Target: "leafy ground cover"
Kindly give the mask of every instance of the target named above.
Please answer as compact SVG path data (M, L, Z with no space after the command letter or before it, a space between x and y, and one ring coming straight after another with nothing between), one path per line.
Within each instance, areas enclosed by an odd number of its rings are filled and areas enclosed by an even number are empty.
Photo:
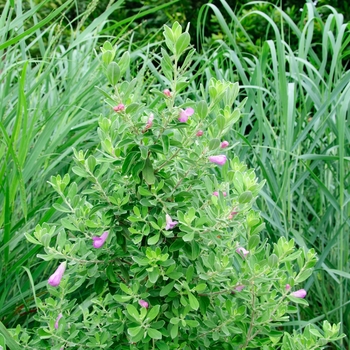
M299 310L297 317L290 319L289 326L297 329L305 327L304 318L317 325L325 319L340 323L343 331L349 330L349 208L348 204L349 144L348 112L349 108L349 73L347 69L349 36L349 28L342 15L329 6L323 7L321 12L310 3L305 5L300 22L296 23L275 5L275 17L270 17L253 4L246 7L250 11L233 13L225 1L221 1L221 11L213 4L203 6L198 23L207 23L206 11L215 16L223 34L222 39L211 46L203 42L203 52L197 52L188 85L189 95L199 96L199 82L207 89L210 77L240 82L242 95L248 98L239 124L232 130L229 142L236 145L234 152L252 167L266 184L260 193L256 205L266 223L265 237L276 243L281 236L294 239L300 247L314 248L318 254L316 270L306 283L310 306ZM51 176L68 172L71 167L72 147L92 150L97 147L98 139L92 131L96 129L99 114L103 111L101 96L94 88L103 79L98 69L100 62L94 53L101 35L113 38L113 42L118 44L117 58L125 51L132 33L124 31L117 33L118 23L109 27L108 16L122 4L117 2L87 27L82 26L72 34L68 45L60 45L60 15L73 2L67 1L44 19L35 17L40 5L23 13L20 1L14 9L8 1L1 15L0 36L1 73L0 94L1 121L0 168L0 201L1 205L0 230L1 245L0 306L1 322L11 329L17 324L30 328L34 326L34 295L46 294L45 288L52 264L40 261L35 257L39 250L25 240L24 233L32 232L37 223L56 222L62 215L57 209L61 203L47 183ZM153 74L145 77L150 87L162 86L156 53L152 56L153 45L151 40L132 44L131 59L149 67ZM245 23L253 17L261 19L269 30L265 41L254 42L245 29ZM37 24L29 29L23 24L29 19ZM32 57L33 49L40 52L41 58ZM348 343L345 338L338 348L346 348Z

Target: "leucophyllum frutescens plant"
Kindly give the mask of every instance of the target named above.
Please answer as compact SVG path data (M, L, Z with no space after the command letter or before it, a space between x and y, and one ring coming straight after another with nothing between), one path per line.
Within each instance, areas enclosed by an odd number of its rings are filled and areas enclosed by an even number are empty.
M310 325L304 333L284 334L283 323L301 307L307 306L306 291L300 286L310 275L316 260L314 252L295 248L294 242L282 238L272 246L259 240L259 232L265 227L258 213L251 207L261 188L253 171L240 162L228 133L240 116L240 110L245 101L237 101L239 86L235 83L213 79L200 89L201 98L195 101L186 94L187 77L194 51L191 47L189 34L176 22L172 27L164 26L165 48L152 62L159 61L160 88L150 90L139 76L130 81L123 78L130 64L128 52L115 62L116 49L107 41L102 48L101 64L108 79L109 86L99 89L105 96L109 111L99 119L98 135L102 146L94 152L75 151L73 172L83 180L79 184L70 181L69 175L52 177L51 184L62 199L54 208L66 214L59 224L37 226L33 235L26 235L29 241L44 247L45 253L40 258L54 261L48 283L49 298L36 300L38 311L36 319L41 322L35 337L24 337L27 348L60 350L64 349L248 349L297 349L306 342L319 346L337 338L338 328L325 323L324 331Z

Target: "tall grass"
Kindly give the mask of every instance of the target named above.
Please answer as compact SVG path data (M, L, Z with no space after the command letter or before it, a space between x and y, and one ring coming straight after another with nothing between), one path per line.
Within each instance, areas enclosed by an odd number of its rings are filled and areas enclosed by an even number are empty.
M96 91L95 86L100 85L102 75L99 69L99 59L93 52L99 45L99 40L110 39L119 46L118 55L132 46L132 40L127 35L127 26L136 19L153 13L166 6L155 7L130 18L125 18L122 23L110 23L108 17L122 6L123 0L117 2L111 1L106 11L88 25L83 26L88 14L81 13L77 19L79 26L70 23L66 29L63 25L64 12L76 1L68 0L43 20L39 20L37 15L40 8L49 0L45 0L25 13L22 1L12 2L7 1L0 17L0 193L0 321L6 326L11 327L18 323L27 326L34 319L30 316L35 314L35 297L46 284L48 262L39 261L36 257L38 250L27 243L23 233L31 232L38 223L53 222L59 219L60 215L52 205L58 201L47 182L51 175L66 173L71 163L72 147L84 149L93 149L97 141L90 135L90 131L97 128L97 120L101 111L101 94ZM133 45L140 50L147 45L144 41ZM62 33L70 33L65 42L61 42ZM34 57L33 52L40 57Z
M214 15L225 37L218 48L207 52L205 59L213 62L212 68L207 68L205 77L216 76L235 81L239 80L242 86L242 92L248 99L240 126L232 132L232 139L243 139L243 146L236 149L237 154L246 159L267 182L258 201L258 205L267 225L267 235L273 241L282 235L294 239L300 246L317 249L319 259L315 273L306 283L310 308L302 311L314 322L327 318L335 322L342 322L342 331L350 330L350 315L349 212L350 136L349 121L350 79L348 46L350 41L349 25L343 21L343 16L330 6L323 7L323 17L311 2L304 6L300 23L296 23L284 12L274 5L274 17L279 19L277 23L259 8L266 2L252 2L239 13L234 13L226 1L220 0L226 12L222 13L215 5L209 4L202 8L199 20L204 26L210 13ZM266 22L267 34L262 47L256 46L244 29L246 21ZM254 56L237 43L237 38L243 38L260 54ZM290 325L302 325L298 320L291 320ZM294 47L289 43L296 41L298 46Z

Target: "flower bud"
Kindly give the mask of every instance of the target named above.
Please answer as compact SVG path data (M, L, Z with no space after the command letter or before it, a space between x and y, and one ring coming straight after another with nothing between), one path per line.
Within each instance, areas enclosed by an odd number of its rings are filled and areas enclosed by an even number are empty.
M108 237L109 232L107 231L106 231L100 236L96 236L92 237L93 243L93 247L96 248L101 248L104 244L106 240Z
M229 142L228 141L224 141L222 142L221 143L220 148L223 148L221 149L228 147L229 146Z
M125 105L123 104L118 104L117 106L113 107L113 110L116 112L120 112L124 110L125 109Z
M139 305L144 308L148 308L149 306L148 302L147 302L143 300L139 300Z
M304 297L308 294L307 293L304 289L301 289L297 291L291 293L290 295L295 297L298 298L306 298Z
M226 163L227 159L226 155L218 155L216 156L211 156L209 157L209 161L218 165L224 165Z
M54 327L56 328L54 329L58 329L59 325L59 320L63 317L62 313L59 313L56 319Z
M235 290L239 292L243 290L245 287L244 285L237 285L235 288Z
M203 134L204 134L202 130L198 130L200 131L197 131L196 136L199 137L203 136Z
M170 98L171 97L171 93L169 89L165 89L164 91L163 89L163 92L165 96Z
M66 268L66 262L62 262L58 267L54 273L50 276L47 283L54 287L57 287L60 283Z

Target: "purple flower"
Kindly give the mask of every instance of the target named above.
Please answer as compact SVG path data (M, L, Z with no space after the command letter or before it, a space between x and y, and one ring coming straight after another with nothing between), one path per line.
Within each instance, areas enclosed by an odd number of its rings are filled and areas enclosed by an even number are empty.
M187 122L188 118L194 114L194 109L190 107L188 108L184 109L186 110L181 110L180 115L181 116L177 119L181 122Z
M107 231L106 231L99 237L100 236L96 236L92 237L93 243L93 247L96 248L101 248L104 244L106 240L108 237L109 232Z
M54 327L56 328L54 329L58 329L59 325L59 320L63 317L62 313L59 313L59 314L56 319Z
M50 276L47 283L54 287L57 287L60 283L66 268L66 262L62 262L58 267L54 273Z
M211 156L209 157L209 161L218 165L224 165L226 163L227 159L226 155L218 155L216 156Z
M228 147L229 146L229 142L228 141L224 141L220 143L222 144L220 146L222 149Z
M125 109L125 105L123 104L118 104L117 106L113 107L113 110L116 112L120 112L124 110Z
M197 138L198 137L204 136L202 135L204 134L202 130L198 130L196 134Z
M176 221L172 221L172 217L171 219L170 215L166 214L166 225L165 230L170 230L174 228L178 222Z
M285 287L286 291L289 291L291 288L292 287L288 284L287 283Z
M306 298L304 297L308 294L307 293L304 289L301 289L297 291L291 293L291 296L293 296L297 298Z
M149 306L148 302L147 302L143 300L139 300L139 305L144 308L148 308Z
M236 250L237 253L244 257L246 257L249 253L249 251L242 247L238 247Z
M245 287L244 285L237 285L235 288L235 290L239 292L243 290Z

